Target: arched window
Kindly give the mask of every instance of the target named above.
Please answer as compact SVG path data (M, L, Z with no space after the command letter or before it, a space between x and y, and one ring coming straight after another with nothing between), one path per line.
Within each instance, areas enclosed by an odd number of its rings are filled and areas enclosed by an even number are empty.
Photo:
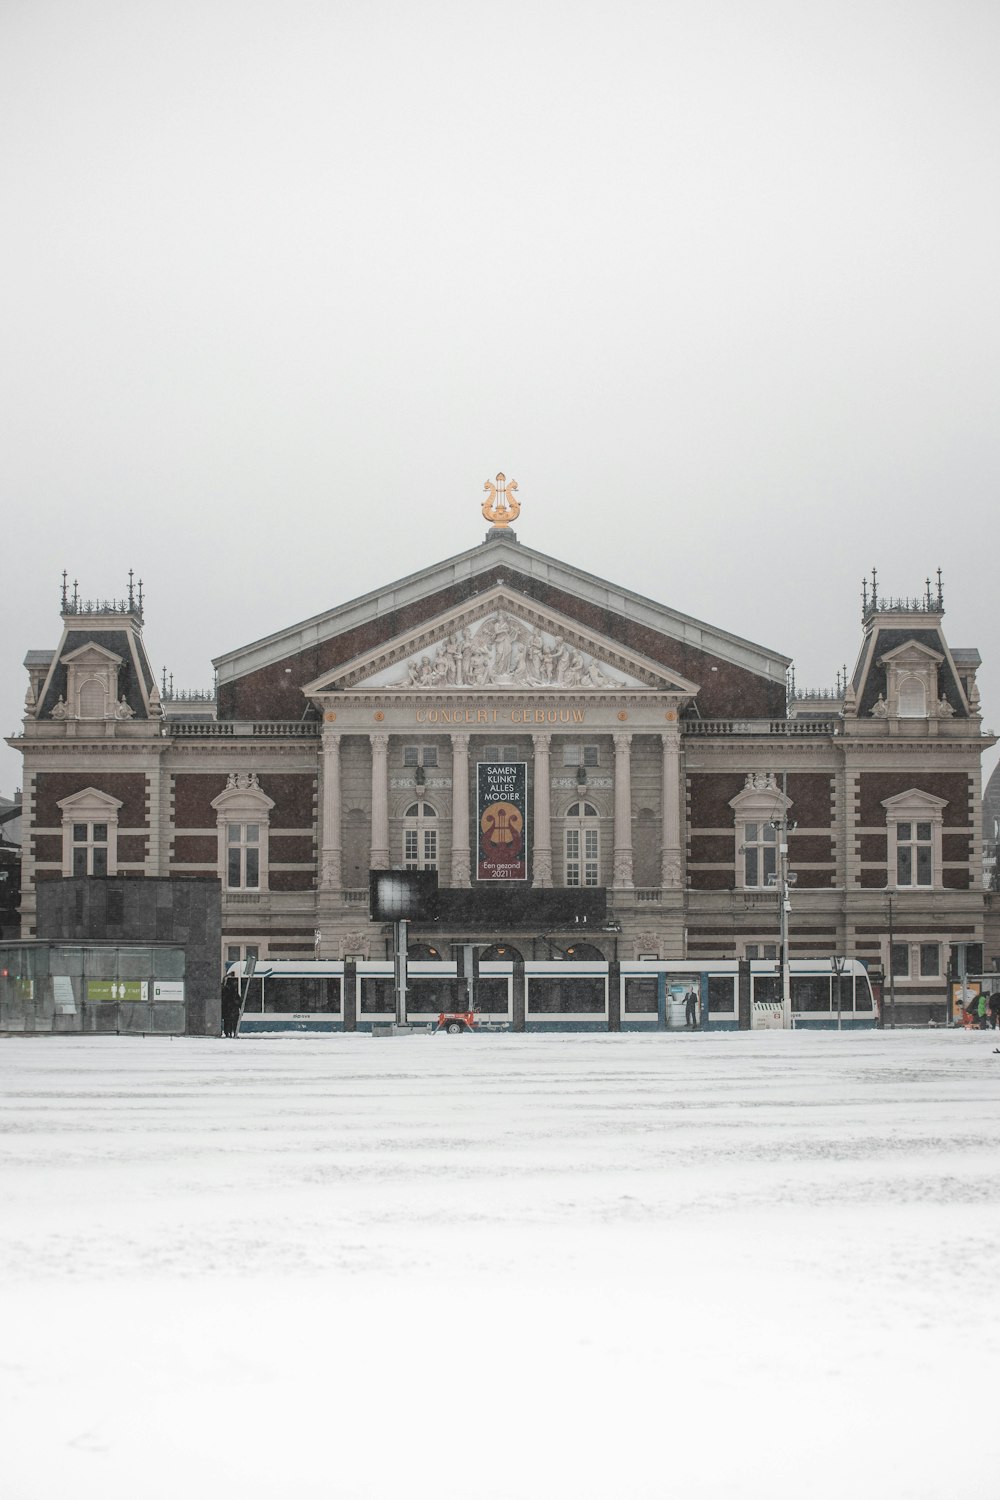
M592 803L581 801L572 804L567 810L564 839L565 857L565 885L570 886L597 886L599 882L600 845L599 816L596 808Z
M927 709L926 686L921 679L911 676L905 678L900 682L898 698L898 712L900 717L927 717Z
M275 805L259 785L256 773L231 773L225 790L210 803L217 815L219 871L224 892L257 892L268 890L268 860L269 816Z
M438 831L436 810L428 801L410 803L404 815L403 852L404 867L408 869L438 869Z
M483 949L480 953L480 963L491 962L505 962L510 963L523 961L521 951L508 943L500 943Z

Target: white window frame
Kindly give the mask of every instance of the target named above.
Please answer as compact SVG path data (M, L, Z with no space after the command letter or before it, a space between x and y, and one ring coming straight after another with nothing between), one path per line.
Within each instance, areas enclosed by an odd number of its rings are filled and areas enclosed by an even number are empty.
M883 800L882 805L886 811L887 843L887 888L893 890L929 891L942 889L942 841L943 813L948 801L912 787L905 792ZM898 853L902 843L909 843L915 849L918 843L914 838L899 840L898 833L899 827L908 825L912 828L921 823L930 825L931 879L929 884L908 883L903 885L898 882Z
M438 870L440 866L441 848L440 817L434 805L427 798L419 798L403 809L402 862L405 869L422 870ZM413 808L419 809L415 814Z
M593 888L600 885L600 860L601 856L600 811L590 799L577 799L567 808L563 838L564 860L564 885L575 888Z
M217 815L218 849L218 870L224 893L243 893L254 894L266 891L269 887L269 819L275 803L256 783L256 777L241 777L235 779L254 784L228 786L211 804ZM244 827L249 824L258 826L258 838L255 846L258 850L258 882L256 886L230 885L229 878L230 828L236 826ZM241 849L248 847L244 837L238 842ZM246 867L241 858L241 871Z
M403 769L414 769L418 767L433 768L438 768L438 746L434 744L408 744L403 746Z
M88 849L88 874L92 874L93 848L107 846L107 875L118 874L117 847L119 813L123 802L96 788L88 787L58 802L63 820L62 874L66 877L73 876L74 850L83 847ZM96 844L91 833L95 824L107 824L107 840ZM88 839L77 843L74 839L74 827L77 823L88 827Z
M236 822L231 820L227 825L225 888L233 891L256 892L261 891L261 875L262 825L259 821ZM256 854L256 879L251 879L248 869L248 858L251 853ZM238 871L237 880L233 879L233 855L237 855Z
M598 768L600 764L600 746L596 743L585 743L569 742L562 745L562 763L564 767L576 767L582 765L589 769Z
M893 976L893 985L919 988L942 984L946 974L949 949L948 935L931 931L915 937L908 934L901 938L895 937L892 946L907 949L907 974ZM938 968L936 974L922 974L921 969L921 949L926 946L936 947L938 955ZM884 934L881 940L881 963L885 978L885 993L888 994L891 957L891 949L888 936Z
M772 774L764 773L765 778L771 781L771 786L748 786L729 802L735 817L735 884L737 889L760 890L774 889L780 864L780 824L786 821L792 802L778 787ZM766 878L754 884L748 883L746 854L750 848L770 847L770 840L764 841L758 836L748 839L748 830L769 825L774 831L775 869L775 880L768 882Z

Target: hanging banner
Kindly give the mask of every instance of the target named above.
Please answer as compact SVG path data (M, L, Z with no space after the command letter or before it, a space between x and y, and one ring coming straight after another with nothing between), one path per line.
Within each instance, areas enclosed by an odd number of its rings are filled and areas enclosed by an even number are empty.
M478 842L477 880L525 881L527 877L527 767L525 762L509 763L477 763L477 818Z

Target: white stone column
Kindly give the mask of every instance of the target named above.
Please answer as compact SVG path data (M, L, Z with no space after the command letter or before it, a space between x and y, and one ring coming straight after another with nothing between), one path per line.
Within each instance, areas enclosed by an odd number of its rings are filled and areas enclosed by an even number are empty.
M453 758L452 769L452 824L451 887L456 888L469 888L471 880L471 855L469 833L469 734L451 734Z
M533 857L533 886L538 887L551 887L553 883L553 873L550 798L550 749L551 735L546 732L532 735L534 748Z
M628 730L614 733L615 760L614 815L613 889L629 889L633 887L633 860L631 806L631 734Z
M662 766L662 827L661 850L661 887L669 889L679 888L682 880L681 837L681 812L680 729L675 726L661 734L663 759Z
M387 733L374 733L369 736L372 750L371 813L371 848L370 852L371 868L376 869L390 868L390 858L388 816L388 760L387 756L389 737Z
M320 887L323 891L338 891L342 885L341 779L340 748L341 733L332 725L324 724L322 731Z

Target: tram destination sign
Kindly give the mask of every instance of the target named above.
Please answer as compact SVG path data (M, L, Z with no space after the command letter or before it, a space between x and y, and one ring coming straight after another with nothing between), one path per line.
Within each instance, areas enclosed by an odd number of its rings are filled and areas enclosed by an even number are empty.
M527 762L478 762L477 767L477 879L481 881L527 881Z

